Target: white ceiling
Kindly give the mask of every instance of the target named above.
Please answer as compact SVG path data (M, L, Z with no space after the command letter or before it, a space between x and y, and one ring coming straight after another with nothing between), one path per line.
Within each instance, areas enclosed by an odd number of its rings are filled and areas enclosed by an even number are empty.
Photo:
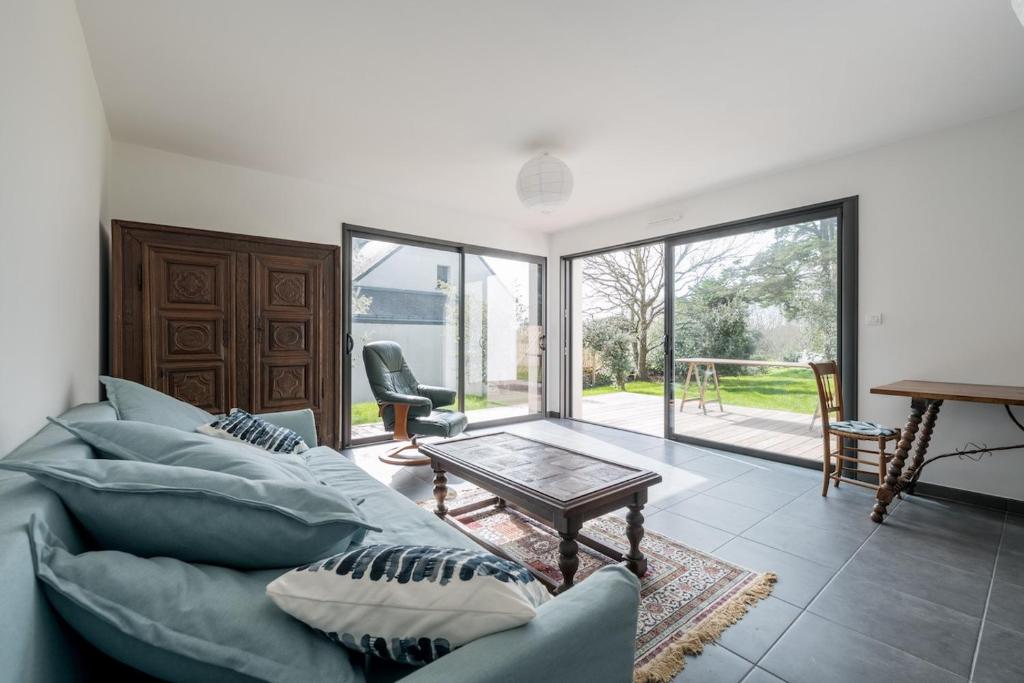
M78 0L79 10L114 139L323 182L352 185L496 217L522 227L553 230L776 169L829 157L1024 106L1024 31L1006 0L464 0L292 0ZM518 204L514 178L523 161L542 148L562 157L574 170L575 194L568 206L550 216L537 215Z

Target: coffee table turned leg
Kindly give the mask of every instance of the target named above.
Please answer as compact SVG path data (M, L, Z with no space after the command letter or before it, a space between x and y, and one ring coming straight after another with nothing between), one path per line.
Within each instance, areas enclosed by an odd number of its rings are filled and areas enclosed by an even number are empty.
M447 484L447 479L444 470L439 467L433 467L434 474L433 485L433 493L436 503L435 514L442 519L446 516L448 510L444 503L448 493Z
M563 533L559 532L562 539L559 545L559 569L563 578L562 584L556 589L556 593L561 593L571 588L574 584L574 576L579 566L578 549L578 544L576 540L577 532Z
M645 518L642 513L643 505L639 504L628 505L629 510L626 517L627 526L626 532L630 545L629 552L626 556L626 565L639 579L644 576L647 570L647 561L640 549L640 543L644 535L643 523Z

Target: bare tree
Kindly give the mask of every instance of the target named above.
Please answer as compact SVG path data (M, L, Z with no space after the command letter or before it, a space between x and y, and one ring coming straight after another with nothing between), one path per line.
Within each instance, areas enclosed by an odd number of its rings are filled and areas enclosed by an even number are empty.
M660 342L650 337L656 322L664 315L664 257L662 244L653 244L590 256L584 259L584 279L594 296L587 297L585 313L592 318L621 315L629 322L638 380L650 381L648 357L653 344ZM712 240L675 246L673 252L673 284L677 293L687 291L737 250L737 242L734 238L726 240Z

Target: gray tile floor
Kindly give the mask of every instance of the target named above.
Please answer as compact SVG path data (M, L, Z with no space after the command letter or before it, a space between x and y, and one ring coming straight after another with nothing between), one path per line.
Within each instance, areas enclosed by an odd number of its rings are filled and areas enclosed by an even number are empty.
M779 579L772 596L758 605L701 656L689 659L678 683L806 683L891 681L939 683L969 681L980 683L1024 681L1024 518L934 499L910 497L894 506L885 525L876 525L868 519L873 493L847 484L821 498L821 472L670 442L653 437L569 421L544 419L503 429L660 472L665 480L651 491L646 527L751 569L776 571ZM431 473L428 467L402 468L381 464L376 457L387 445L346 451L360 466L412 499L421 500L431 496ZM456 489L467 484L452 478Z

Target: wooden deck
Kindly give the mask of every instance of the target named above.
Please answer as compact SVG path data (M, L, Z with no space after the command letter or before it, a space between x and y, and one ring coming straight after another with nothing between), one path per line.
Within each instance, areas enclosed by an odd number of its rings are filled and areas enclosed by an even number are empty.
M821 432L816 422L814 429L810 428L811 416L783 411L742 407L725 404L723 413L719 411L717 403L709 405L706 417L695 402L688 402L684 413L675 412L675 429L677 434L820 461L822 454ZM663 403L660 397L622 392L585 397L582 402L582 419L613 427L620 427L659 436L663 436Z

